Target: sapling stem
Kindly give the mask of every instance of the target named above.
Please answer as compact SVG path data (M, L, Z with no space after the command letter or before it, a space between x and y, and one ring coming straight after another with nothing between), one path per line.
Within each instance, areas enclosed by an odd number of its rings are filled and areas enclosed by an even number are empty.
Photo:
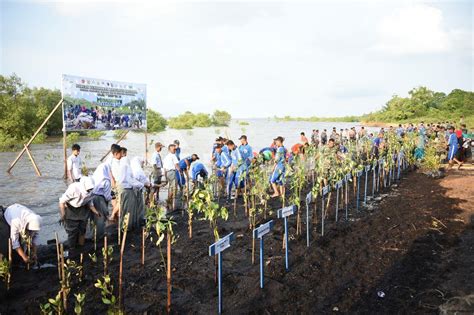
M121 244L120 256L119 269L119 307L122 308L122 300L123 274L123 255L125 247L126 238L128 229L129 219L129 213L127 213L124 218L124 227L123 238Z
M67 309L67 301L66 282L65 271L64 264L65 266L64 257L64 247L62 243L60 246L61 266L61 292L63 299L63 306L66 313Z
M79 277L79 281L82 282L83 278L83 253L81 253L80 256L80 262Z
M9 238L8 243L8 260L9 268L7 282L7 290L11 289L10 288L12 272L12 243L11 238Z
M57 260L58 274L58 278L60 282L61 280L61 265L60 252L60 248L58 236L57 232L55 232L56 249L57 255Z
M167 312L169 315L171 308L171 243L172 235L170 231L168 229L167 236Z
M145 242L146 236L145 227L142 228L142 233L141 252L141 265L144 266L145 264Z
M108 245L107 236L104 236L104 269L104 275L105 277L108 273Z

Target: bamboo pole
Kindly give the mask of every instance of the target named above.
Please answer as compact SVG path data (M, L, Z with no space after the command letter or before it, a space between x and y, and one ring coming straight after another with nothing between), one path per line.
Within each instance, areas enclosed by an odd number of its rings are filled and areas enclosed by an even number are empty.
M24 149L25 149L30 160L34 168L37 175L37 176L41 177L42 175L32 155L30 151L26 145L25 143L24 145Z
M31 236L28 236L27 239L27 256L28 260L27 265L27 269L29 272L30 268L30 264L31 250Z
M66 279L65 279L64 260L64 248L62 243L60 246L61 265L61 292L63 299L63 305L65 312L67 309L67 295L64 289L65 289L65 283Z
M124 229L123 238L121 244L120 256L119 271L119 307L122 308L122 299L123 295L122 293L123 279L122 274L123 276L123 255L125 247L125 243L128 229L129 218L129 214L127 214L124 219Z
M9 273L7 281L7 290L11 289L10 288L11 281L12 267L12 243L11 238L9 238L8 243L8 255L9 269Z
M167 233L167 312L169 315L171 308L171 240L172 236L169 230Z
M61 280L61 268L60 263L61 265L60 252L58 236L57 232L55 232L56 248L57 256L58 278L60 282Z
M145 237L145 227L143 227L142 230L142 240L141 245L142 249L141 254L141 265L144 266L145 264Z
M104 275L105 277L108 273L108 251L107 236L104 236Z
M62 97L61 99L46 118L30 139L25 146L28 147L33 141L52 116L61 105L63 101ZM10 173L11 169L15 166L18 161L26 151L24 147L22 150L11 164L7 170L8 173Z
M119 144L126 136L128 134L129 130L125 130L125 131L122 135L116 142L115 144ZM111 151L111 149L109 149L105 155L100 159L100 162L104 162L102 161L108 156Z

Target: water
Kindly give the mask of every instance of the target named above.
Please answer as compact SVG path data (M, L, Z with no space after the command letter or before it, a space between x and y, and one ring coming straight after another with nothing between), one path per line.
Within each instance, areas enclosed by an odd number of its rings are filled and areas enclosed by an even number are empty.
M65 239L65 231L59 224L58 199L66 189L67 185L63 179L64 168L63 159L62 138L43 144L30 146L33 155L43 176L37 177L26 152L13 169L11 176L6 171L9 165L19 152L0 152L0 204L7 206L13 203L20 203L28 207L43 217L43 226L40 236L40 242L45 244L48 239L53 239L55 230L61 239ZM243 119L232 121L229 127L196 128L191 130L181 130L169 129L160 133L148 135L149 158L154 150L154 144L150 144L151 140L161 142L166 146L176 139L180 139L182 150L182 158L196 152L204 164L209 166L211 155L211 151L215 138L220 135L232 139L237 143L240 135L246 134L250 144L255 152L271 144L273 138L280 135L284 137L286 146L290 147L299 141L300 132L304 131L309 140L313 129L326 129L330 131L334 126L338 130L342 128L361 127L358 123L292 122L279 122L269 119ZM107 152L111 144L117 141L112 137L114 133L110 132L99 141L77 141L81 146L81 158L88 168L95 168L99 163L100 158ZM130 132L120 144L128 148L128 157L145 154L145 145L144 134ZM166 156L167 149L163 147L162 158ZM248 122L250 125L240 126L242 121Z

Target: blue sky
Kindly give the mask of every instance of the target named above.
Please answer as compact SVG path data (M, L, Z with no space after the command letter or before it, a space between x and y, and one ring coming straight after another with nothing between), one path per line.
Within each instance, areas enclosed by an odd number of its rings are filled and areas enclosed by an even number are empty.
M251 1L188 2L142 1L1 1L0 73L4 75L15 73L31 86L60 88L62 73L113 80L147 84L148 106L170 117L188 110L195 112L210 112L216 109L228 110L234 117L307 116L339 116L365 113L381 108L393 94L406 95L411 88L422 85L438 91L448 92L455 88L473 90L473 5L471 1L311 1L263 2Z

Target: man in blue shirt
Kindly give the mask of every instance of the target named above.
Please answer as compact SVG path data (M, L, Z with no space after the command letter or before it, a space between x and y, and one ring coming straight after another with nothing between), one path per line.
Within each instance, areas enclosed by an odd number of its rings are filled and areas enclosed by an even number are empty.
M448 158L449 162L448 166L448 170L451 169L454 163L458 164L458 169L462 166L462 162L459 161L456 157L457 152L459 148L458 147L458 139L454 131L456 129L452 126L451 126L447 129L449 130L448 147Z
M208 172L204 165L200 162L198 161L194 163L191 171L192 175L192 180L195 186L197 185L198 177L200 176L203 180L207 179L208 175Z
M242 135L239 139L241 141L241 145L239 146L239 150L243 160L244 160L248 167L249 164L250 165L253 158L253 152L251 146L248 144L247 137L246 135Z
M227 141L227 146L231 154L231 166L228 174L228 178L227 189L228 197L232 197L231 196L232 189L234 185L236 189L235 197L237 198L239 194L240 188L244 188L244 179L242 178L246 168L246 164L241 155L240 150L236 146L232 140Z
M197 154L192 154L192 155L185 158L179 161L179 172L177 173L178 183L180 186L184 186L187 178L189 181L189 172L191 164L195 161L199 160L199 158Z
M224 146L222 144L218 144L215 148L215 154L216 158L215 162L216 170L216 174L218 178L220 185L220 190L222 191L226 191L226 187L225 182L228 176L228 170L231 165L232 160L228 153L223 150Z
M180 145L180 141L178 140L174 140L174 142L173 142L176 148L176 152L175 154L178 159L179 162L180 158L181 150Z
M286 151L283 145L284 138L280 136L274 139L274 140L277 147L275 157L275 162L270 180L274 192L271 198L280 196L284 194L284 186L285 170L286 172L285 165L285 159Z

